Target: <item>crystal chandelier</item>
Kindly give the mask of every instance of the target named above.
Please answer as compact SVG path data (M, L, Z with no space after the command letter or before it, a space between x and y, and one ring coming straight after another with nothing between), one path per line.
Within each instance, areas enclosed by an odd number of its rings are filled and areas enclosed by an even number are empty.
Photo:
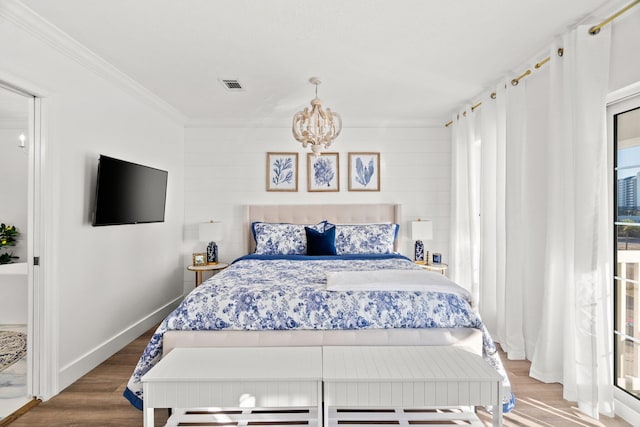
M336 113L327 108L326 111L322 109L322 102L317 96L317 88L321 81L318 77L313 77L308 80L316 86L316 97L311 102L311 110L307 107L302 111L296 113L293 118L293 124L292 129L295 139L300 142L304 148L311 144L311 149L315 156L319 155L322 148L329 148L332 143L339 135L341 131L342 125L341 117Z

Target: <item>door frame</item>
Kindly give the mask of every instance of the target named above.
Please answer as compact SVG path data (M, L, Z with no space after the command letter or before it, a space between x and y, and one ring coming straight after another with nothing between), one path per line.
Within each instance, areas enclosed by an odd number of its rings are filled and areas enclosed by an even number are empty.
M46 400L58 393L58 377L57 373L58 359L58 335L56 311L57 307L52 277L53 268L51 240L47 239L48 231L54 226L52 213L51 179L47 179L52 173L47 137L50 102L46 91L31 83L12 75L0 71L0 87L28 97L29 118L28 129L30 145L28 160L28 173L27 194L28 198L27 217L28 230L27 237L27 263L28 267L27 284L28 288L27 341L27 395ZM36 266L35 258L40 259Z

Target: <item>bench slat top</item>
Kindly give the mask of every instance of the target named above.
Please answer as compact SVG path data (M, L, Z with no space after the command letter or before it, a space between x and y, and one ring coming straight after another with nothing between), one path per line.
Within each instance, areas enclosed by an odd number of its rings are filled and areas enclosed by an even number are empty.
M482 357L458 347L448 346L337 346L323 348L323 381L338 382L352 382L437 381L475 381L486 382L499 381L503 378Z
M152 369L142 377L142 382L164 382L175 381L179 382L238 381L316 381L322 380L322 347L244 347L242 348L176 348L167 355Z

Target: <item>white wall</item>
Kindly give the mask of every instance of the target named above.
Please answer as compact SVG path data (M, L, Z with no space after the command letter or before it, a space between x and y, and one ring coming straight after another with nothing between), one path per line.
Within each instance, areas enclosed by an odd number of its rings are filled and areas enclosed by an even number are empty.
M612 38L611 61L609 85L609 90L614 91L640 81L640 57L638 53L640 49L640 8L637 7L628 12L620 18L616 19L612 25Z
M444 263L448 260L450 188L450 131L446 128L345 128L330 151L340 153L340 191L332 193L307 192L307 153L295 139L288 128L186 128L185 133L185 243L183 265L190 265L192 252L203 252L206 244L197 241L197 224L212 219L224 221L226 228L226 237L219 245L221 260L228 262L244 254L243 207L249 204L391 203L401 203L403 219L400 225L400 251L409 257L413 257L413 243L410 239L409 222L418 218L434 220L434 241L424 243L428 251L442 253ZM347 178L348 152L372 151L381 153L381 192L349 192ZM298 192L266 192L266 153L271 151L299 152L299 173ZM193 273L185 274L185 290L193 289Z
M182 296L182 270L183 180L183 126L146 100L139 98L114 79L99 76L84 65L83 55L71 57L62 52L73 51L73 45L48 40L31 15L15 26L12 20L0 20L0 76L14 76L48 92L48 130L46 134L45 188L52 205L46 214L52 225L45 232L52 257L41 260L51 273L51 281L44 284L57 299L52 309L59 336L58 369L60 389L76 380L134 337L135 328L152 313ZM98 154L104 154L166 170L169 174L166 211L165 223L101 227L95 228L90 225ZM1 11L12 4L0 4Z

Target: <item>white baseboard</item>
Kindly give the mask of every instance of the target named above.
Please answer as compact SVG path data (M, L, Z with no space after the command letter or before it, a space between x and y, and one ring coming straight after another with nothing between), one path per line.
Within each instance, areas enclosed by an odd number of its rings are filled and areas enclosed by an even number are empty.
M635 427L639 426L638 420L640 420L640 402L639 400L616 388L614 391L614 396L615 414L631 424Z
M161 321L183 300L184 296L180 296L161 307L138 322L114 336L60 369L58 382L59 386L57 394L110 357L137 338L142 334Z

